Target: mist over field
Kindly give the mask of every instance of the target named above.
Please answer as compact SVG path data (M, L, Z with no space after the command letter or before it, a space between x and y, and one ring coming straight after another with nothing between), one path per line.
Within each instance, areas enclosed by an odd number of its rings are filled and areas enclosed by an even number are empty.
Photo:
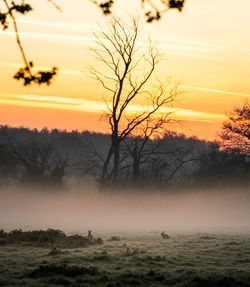
M250 231L250 192L246 190L220 190L182 191L169 192L164 194L157 191L145 192L99 192L90 190L55 192L49 192L45 190L20 192L1 190L0 195L0 228L8 231L21 228L25 230L55 228L63 230L68 233L76 232L83 233L90 229L100 234L104 232L126 232L130 231L157 232L165 230L169 233L187 231L194 232L221 232L232 231L245 233Z

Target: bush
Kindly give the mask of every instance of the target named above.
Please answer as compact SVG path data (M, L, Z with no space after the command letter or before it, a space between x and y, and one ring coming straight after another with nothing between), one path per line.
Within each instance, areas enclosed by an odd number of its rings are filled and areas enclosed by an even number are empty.
M100 238L90 240L90 238L79 235L75 235L67 236L63 231L59 230L49 229L45 231L44 230L24 231L17 229L5 234L4 230L0 232L0 239L4 239L8 244L27 243L31 246L49 248L47 247L66 248L77 248L86 247L90 245L101 244L103 243L103 240Z

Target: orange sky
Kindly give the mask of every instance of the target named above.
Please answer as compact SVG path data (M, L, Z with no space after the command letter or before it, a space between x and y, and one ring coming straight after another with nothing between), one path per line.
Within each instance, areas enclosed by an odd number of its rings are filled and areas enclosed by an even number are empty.
M52 86L48 87L22 87L21 83L13 80L12 76L18 68L23 65L11 29L0 31L1 50L0 59L0 107L1 123L16 126L42 127L86 130L107 131L106 125L99 120L101 112L105 107L102 100L105 95L100 86L88 77L88 68L95 63L89 49L93 44L92 30L96 28L97 22L102 26L106 19L97 8L90 1L74 0L74 7L71 1L62 0L58 1L63 11L59 12L46 1L31 1L35 10L28 16L18 17L20 33L27 55L38 67L50 67L54 65L59 66L59 74ZM175 11L168 12L159 23L143 24L142 30L144 35L150 35L166 53L167 61L161 62L155 74L162 79L172 76L175 80L183 82L182 89L184 93L183 99L176 104L178 117L185 121L183 126L177 128L182 132L204 138L214 139L219 131L226 112L231 110L235 105L241 105L245 99L250 97L250 40L248 36L250 29L250 0L187 0L182 14ZM139 0L116 0L118 5L114 6L114 13L126 18L129 13L142 13Z

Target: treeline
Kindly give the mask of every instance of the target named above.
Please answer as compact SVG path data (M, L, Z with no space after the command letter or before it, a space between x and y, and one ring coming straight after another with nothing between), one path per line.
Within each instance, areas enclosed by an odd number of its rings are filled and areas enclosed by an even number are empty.
M166 189L183 187L188 188L221 187L236 185L247 186L250 182L250 161L249 156L235 151L222 151L217 143L204 141L194 137L190 137L172 132L167 132L162 138L147 139L140 137L129 137L122 143L119 167L119 187L130 188L159 188ZM15 128L7 126L0 126L0 184L4 186L31 187L52 188L60 190L64 188L71 188L86 185L100 186L101 174L105 157L110 143L110 135L106 134L91 133L87 131L82 132L74 131L70 132L54 129L49 131L45 128L39 131L35 129L22 128Z

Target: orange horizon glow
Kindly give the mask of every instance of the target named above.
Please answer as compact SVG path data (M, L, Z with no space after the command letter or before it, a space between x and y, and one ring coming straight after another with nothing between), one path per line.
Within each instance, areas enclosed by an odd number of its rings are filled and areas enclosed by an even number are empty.
M102 113L96 113L77 111L59 109L35 107L31 109L29 107L10 105L2 105L0 110L2 119L1 125L6 125L17 128L21 127L41 130L44 128L51 130L56 129L61 130L65 130L69 132L76 130L80 132L85 131L109 134L110 131L106 121L101 118ZM199 139L214 141L217 137L217 135L221 127L221 124L215 121L206 125L206 122L183 120L181 124L170 125L168 130L174 131L180 134L184 134L188 137L196 137L199 132ZM29 119L36 118L36 121L32 123ZM12 118L12 114L16 114L16 118ZM189 128L191 124L192 129ZM211 125L213 128L211 131Z

